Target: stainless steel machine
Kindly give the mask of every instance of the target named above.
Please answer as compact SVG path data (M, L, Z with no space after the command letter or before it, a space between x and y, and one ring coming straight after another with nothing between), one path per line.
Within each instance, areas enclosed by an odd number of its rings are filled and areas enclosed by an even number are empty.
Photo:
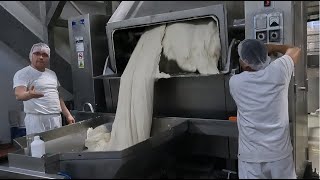
M105 106L103 86L102 80L97 79L93 79L93 77L98 76L102 74L105 61L108 55L107 46L107 38L105 34L105 25L110 17L102 15L95 15L85 14L68 19L69 39L72 57L71 64L72 70L74 105L74 109L80 111L84 110L86 108L85 104L89 102L94 110L101 112Z
M228 173L237 172L237 160L238 132L236 122L227 119L231 116L236 116L236 106L229 92L229 78L236 73L240 73L236 48L238 41L246 38L256 38L266 42L293 44L299 46L305 46L303 33L304 13L303 2L266 2L194 1L123 1L106 25L106 31L109 55L104 66L103 74L94 78L102 80L104 85L105 112L97 113L79 112L90 118L78 123L39 134L45 140L49 154L41 159L36 159L26 155L24 151L26 144L25 137L14 140L19 150L8 155L9 159L7 166L0 166L0 175L13 176L24 175L28 177L42 172L42 178L52 178L52 176L63 178L67 175L73 178L179 178L227 178ZM154 110L151 137L144 141L122 151L110 152L87 152L83 145L87 128L104 124L110 128L116 111L121 74L124 70L138 40L145 28L167 23L195 21L208 18L216 21L219 27L221 51L218 67L221 73L216 75L201 75L197 73L187 73L180 70L175 64L170 64L163 56L160 62L160 70L171 74L172 78L155 81L154 96ZM305 69L305 50L304 55L297 66L291 82L289 95L290 111L290 120L297 174L302 177L307 156L307 141L306 104ZM230 178L237 178L234 173ZM27 160L31 163L21 163Z

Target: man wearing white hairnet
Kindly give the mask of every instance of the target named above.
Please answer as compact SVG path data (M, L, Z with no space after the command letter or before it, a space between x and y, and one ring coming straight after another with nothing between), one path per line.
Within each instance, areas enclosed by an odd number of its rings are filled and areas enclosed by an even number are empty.
M76 122L67 108L63 100L59 95L58 88L60 86L56 74L52 70L45 68L49 65L50 49L45 43L37 43L32 46L29 56L31 63L32 64L16 72L13 79L13 86L17 100L23 101L24 105L24 111L26 114L25 119L26 133L29 134L44 132L62 126L62 122L60 113L62 112L69 124Z
M283 45L264 44L258 40L252 39L246 39L239 44L238 51L240 58L239 62L243 70L240 74L232 76L229 82L230 92L237 105L237 123L239 132L238 161L239 179L276 179L281 178L296 179L296 175L295 170L292 152L293 148L291 142L289 125L288 104L288 89L291 77L294 70L294 64L297 63L300 56L300 48ZM272 62L271 63L267 53L279 53L283 54L282 56Z

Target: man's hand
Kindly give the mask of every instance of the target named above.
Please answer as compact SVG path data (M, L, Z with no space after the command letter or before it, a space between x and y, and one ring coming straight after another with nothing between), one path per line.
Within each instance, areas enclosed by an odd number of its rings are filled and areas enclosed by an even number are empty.
M15 95L17 100L22 101L26 101L33 98L39 98L44 96L43 94L35 91L34 86L33 86L28 90L30 91L27 91L27 87L23 86L19 86L15 88Z
M286 52L285 54L291 57L295 65L296 64L297 64L300 58L301 52L301 48L295 47L291 48L289 48Z
M67 117L66 118L66 119L68 123L68 124L72 124L75 123L75 120L73 116L71 115Z
M34 86L32 86L28 92L29 96L32 98L39 98L44 96L44 94L40 93L35 91Z

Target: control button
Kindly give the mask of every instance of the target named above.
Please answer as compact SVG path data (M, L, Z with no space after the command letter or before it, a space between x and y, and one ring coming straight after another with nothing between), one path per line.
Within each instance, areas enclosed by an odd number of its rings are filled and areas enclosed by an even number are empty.
M267 31L259 31L261 32L256 32L256 39L265 43L267 43Z
M261 40L265 39L265 35L262 33L261 33L258 35L258 39Z
M267 17L265 16L257 16L255 19L255 25L256 25L255 29L259 30L260 29L266 29L267 27Z
M275 27L280 25L280 17L278 16L271 16L269 19L269 26L271 27Z

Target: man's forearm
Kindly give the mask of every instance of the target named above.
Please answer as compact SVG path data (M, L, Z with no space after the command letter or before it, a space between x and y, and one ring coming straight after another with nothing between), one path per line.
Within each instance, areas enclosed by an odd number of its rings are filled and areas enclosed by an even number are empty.
M69 110L67 108L65 104L63 99L62 98L58 99L60 100L60 105L62 110L62 114L66 117L71 116L71 114Z
M286 45L281 45L271 44L267 44L268 53L274 53L278 52L282 54L285 54L289 48L291 48L294 46Z
M20 94L16 94L16 99L20 101L26 101L32 99L32 95L28 92L30 91L25 91L23 92L18 93Z

